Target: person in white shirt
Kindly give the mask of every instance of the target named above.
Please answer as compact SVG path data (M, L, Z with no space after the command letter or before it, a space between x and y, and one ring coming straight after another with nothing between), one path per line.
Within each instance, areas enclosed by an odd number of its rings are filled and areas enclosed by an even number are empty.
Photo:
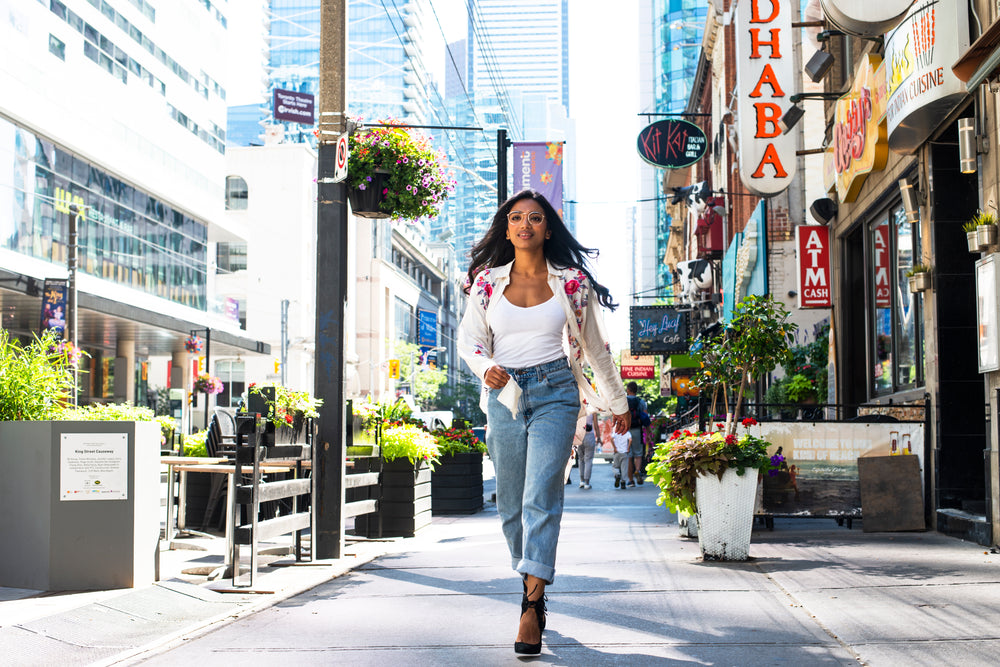
M545 586L554 580L556 551L565 489L564 471L584 404L587 410L612 412L616 431L625 432L629 427L628 404L604 330L600 306L615 308L608 289L594 281L585 261L595 253L574 239L551 204L540 194L526 189L507 200L498 210L483 239L471 251L468 307L459 328L458 353L484 382L480 404L488 418L487 446L496 471L498 512L514 569L522 576L523 590L521 615L514 651L526 654L539 654L545 621ZM584 357L592 369L597 388L596 392L583 372Z
M629 453L632 441L632 435L630 431L622 434L616 432L612 434L612 439L614 446L614 451L612 465L615 472L615 488L626 489L630 458Z

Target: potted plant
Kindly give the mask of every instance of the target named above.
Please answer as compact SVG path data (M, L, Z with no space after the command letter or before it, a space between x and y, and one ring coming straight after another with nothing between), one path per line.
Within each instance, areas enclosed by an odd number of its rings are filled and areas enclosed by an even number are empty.
M249 383L247 409L264 415L275 435L275 442L286 443L297 443L307 418L319 418L318 408L323 404L322 399L315 398L309 392L293 390L279 383Z
M746 429L757 423L751 419L741 420L743 398L751 382L767 376L779 363L789 364L791 360L790 345L796 325L787 321L789 310L770 296L749 295L735 305L731 321L717 331L693 342L692 351L701 355L703 367L692 378L701 389L713 388L712 413L716 414L715 399L721 391L725 406L730 406L729 393L733 385L733 409L714 432L701 433L677 432L672 439L660 444L647 471L662 491L658 502L679 510L697 513L699 542L705 559L742 560L747 559L758 475L757 471L770 470L772 463L766 453L768 443L748 432L738 436L737 429L741 425Z
M382 458L381 496L378 512L355 517L355 533L369 537L377 537L381 527L381 536L396 536L411 537L431 522L431 472L438 460L439 453L435 437L418 424L398 422L383 422L379 446Z
M451 172L446 171L447 163L444 154L433 149L429 138L397 125L382 125L359 128L350 135L347 184L350 203L354 214L362 217L412 219L437 216L446 199L454 189L455 182Z
M431 432L436 441L439 454L439 462L432 472L432 514L437 515L462 514L471 514L481 510L483 503L483 454L486 450L485 444L475 436L471 428L463 424L455 424L452 428L435 430Z
M0 505L14 509L1 522L6 543L19 546L0 554L0 586L46 590L110 589L151 584L154 579L159 530L159 427L153 421L136 421L133 413L126 419L110 413L100 422L69 408L75 388L74 367L81 355L79 349L47 332L24 343L0 328Z
M974 219L963 224L963 229L966 233L968 249L970 253L975 253L979 252L979 244L977 231L978 227L978 222Z
M224 386L219 378L210 375L206 373L198 376L193 383L193 391L213 395L220 394L224 390Z
M977 225L976 229L978 249L983 251L997 242L997 219L996 214L978 210L972 219Z
M929 289L931 285L930 266L919 264L914 266L906 272L909 284L909 289L911 293L917 293L925 291Z

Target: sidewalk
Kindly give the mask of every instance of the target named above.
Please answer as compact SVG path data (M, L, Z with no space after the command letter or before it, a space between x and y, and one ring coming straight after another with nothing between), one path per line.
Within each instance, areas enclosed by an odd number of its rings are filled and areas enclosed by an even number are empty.
M982 547L932 533L864 534L858 521L851 530L830 520L775 520L775 531L755 530L749 563L702 563L696 541L680 537L672 516L654 504L658 491L652 484L620 491L612 487L610 465L595 465L591 491L579 489L576 469L567 493L556 581L548 591L550 611L542 656L531 661L554 664L607 665L715 664L726 665L994 665L1000 652L1000 556ZM271 568L260 580L276 592L254 596L217 593L190 583L174 581L140 591L81 594L95 596L72 610L45 608L53 596L31 598L15 613L0 601L0 649L12 664L245 664L452 665L517 664L512 648L521 592L518 578L512 573L493 506L469 517L439 517L416 538L351 546L360 553L336 565Z

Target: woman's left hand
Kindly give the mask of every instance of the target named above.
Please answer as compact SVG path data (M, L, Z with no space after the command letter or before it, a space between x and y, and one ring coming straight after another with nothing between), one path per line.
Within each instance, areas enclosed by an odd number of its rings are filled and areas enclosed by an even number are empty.
M623 434L629 431L630 425L630 414L628 412L621 414L613 414L613 420L615 433Z

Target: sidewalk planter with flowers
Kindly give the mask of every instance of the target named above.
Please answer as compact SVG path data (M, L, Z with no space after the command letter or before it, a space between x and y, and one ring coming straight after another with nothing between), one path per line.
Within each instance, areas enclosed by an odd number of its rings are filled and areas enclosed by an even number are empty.
M428 138L405 128L393 125L363 127L350 134L347 186L353 214L361 217L411 219L437 216L443 204L455 187L455 180L447 169L446 158L442 152L434 150Z
M277 383L250 383L248 387L247 411L263 415L268 422L267 431L273 431L275 444L297 444L303 434L303 428L308 418L319 418L318 408L322 406L322 399L314 398L308 391L296 391Z
M50 332L23 345L0 328L0 503L7 511L0 513L0 532L5 542L0 554L0 586L46 590L94 590L150 585L154 581L160 522L159 485L160 428L148 410L150 421L123 421L119 415L103 415L113 421L90 421L94 415L66 411L73 385L73 362L79 355L70 347L60 344ZM94 473L95 467L109 472Z
M772 473L780 463L780 457L768 457L766 441L748 432L757 422L750 418L740 420L743 398L751 382L766 376L779 364L790 362L789 346L796 326L787 322L788 310L769 296L762 297L750 295L735 305L731 321L719 332L695 343L691 349L701 355L702 367L692 379L702 392L712 391L712 413L716 414L716 400L721 391L724 406L730 405L729 393L733 386L734 410L714 431L694 433L676 431L670 439L656 448L652 463L647 468L648 475L662 490L657 502L674 511L697 513L699 543L705 560L744 560L748 558L755 498L759 472ZM743 426L744 434L737 435L738 426Z
M439 462L432 474L432 515L474 514L482 509L484 492L483 477L483 455L486 446L475 436L469 427L454 427L453 428L436 430L431 433L437 440L439 452Z
M412 537L420 530L430 524L432 507L431 490L431 471L437 462L438 450L434 436L415 424L395 422L386 422L381 426L380 450L383 458L382 467L381 497L378 512L355 517L355 533L368 537L378 537L380 524L382 537Z
M195 380L193 384L193 389L195 392L204 393L211 395L216 395L222 393L224 386L220 379L214 376L207 374L200 374Z

